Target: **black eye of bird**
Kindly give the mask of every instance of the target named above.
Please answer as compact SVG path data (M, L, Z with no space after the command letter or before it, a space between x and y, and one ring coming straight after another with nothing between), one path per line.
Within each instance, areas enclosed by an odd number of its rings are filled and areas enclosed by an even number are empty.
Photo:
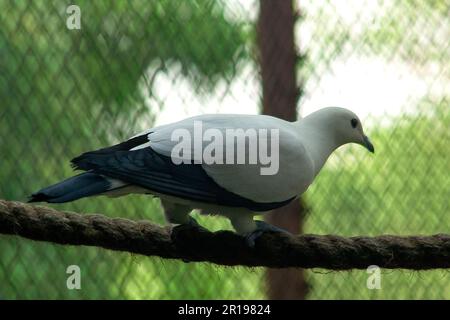
M352 120L351 118L351 126L354 128L356 128L358 124L358 123L357 119L353 118Z

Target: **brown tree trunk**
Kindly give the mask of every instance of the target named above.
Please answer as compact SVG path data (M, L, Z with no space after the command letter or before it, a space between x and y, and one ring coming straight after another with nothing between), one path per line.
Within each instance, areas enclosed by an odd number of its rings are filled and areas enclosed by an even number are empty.
M263 98L263 113L291 121L295 121L297 116L296 106L301 90L297 87L296 68L297 55L294 42L294 32L295 16L292 1L288 0L260 0L260 12L258 24L258 40L262 80ZM308 289L304 276L304 269L268 269L267 274L268 295L269 299L305 299ZM301 201L294 201L287 206L276 210L268 214L266 221L280 227L294 234L301 233L305 209Z

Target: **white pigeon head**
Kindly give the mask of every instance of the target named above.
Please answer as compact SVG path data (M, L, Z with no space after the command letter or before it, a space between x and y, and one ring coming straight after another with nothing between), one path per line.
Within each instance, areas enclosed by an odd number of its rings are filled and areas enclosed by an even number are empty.
M305 121L308 117L309 122L319 127L326 132L330 132L335 141L334 141L337 146L343 145L349 143L356 143L363 146L372 153L374 153L374 147L369 138L365 134L360 120L355 113L347 109L339 107L329 107L318 110L306 117Z

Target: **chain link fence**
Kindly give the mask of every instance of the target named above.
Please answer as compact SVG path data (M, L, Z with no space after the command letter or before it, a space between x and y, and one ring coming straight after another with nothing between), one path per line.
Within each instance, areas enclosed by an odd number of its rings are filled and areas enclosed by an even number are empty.
M69 160L80 153L115 143L153 125L171 122L200 113L256 113L260 110L261 90L255 29L259 8L259 1L76 1L79 12L66 1L0 1L0 199L24 201L33 191L72 175ZM298 51L306 57L299 62L297 74L304 91L298 105L300 116L325 106L338 105L352 109L360 116L376 147L375 157L355 146L344 146L333 155L304 198L309 210L304 222L306 233L354 235L449 233L450 167L449 163L450 91L450 7L448 1L431 0L385 1L319 1L305 0L295 4L300 16L295 29ZM232 268L143 257L95 248L53 245L0 235L0 298L129 299L262 299L266 297L265 268ZM381 289L370 290L367 286L368 273L364 271L338 272L312 270L305 273L311 299L362 298L450 298L450 277L447 271L412 272L408 271L381 271ZM55 208L80 212L98 212L109 216L151 220L161 224L165 222L157 200L139 194L112 200L103 197L84 199ZM197 220L211 230L231 229L228 220L218 217L206 217L193 213ZM81 289L69 290L67 268L72 265L80 266ZM77 12L81 27L77 29Z

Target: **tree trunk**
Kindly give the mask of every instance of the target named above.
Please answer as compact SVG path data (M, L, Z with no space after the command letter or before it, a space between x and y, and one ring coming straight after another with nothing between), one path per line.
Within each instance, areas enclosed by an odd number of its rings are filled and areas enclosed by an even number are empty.
M262 81L263 97L263 113L290 121L295 121L297 116L296 106L301 90L297 87L296 72L296 63L298 58L294 42L294 25L296 19L292 2L288 0L260 0L260 12L258 24L258 41ZM268 295L269 299L305 299L308 290L308 286L304 278L304 269L268 269L267 274ZM300 234L302 230L303 218L305 209L301 200L291 202L288 206L275 210L267 215L267 221L294 234Z

